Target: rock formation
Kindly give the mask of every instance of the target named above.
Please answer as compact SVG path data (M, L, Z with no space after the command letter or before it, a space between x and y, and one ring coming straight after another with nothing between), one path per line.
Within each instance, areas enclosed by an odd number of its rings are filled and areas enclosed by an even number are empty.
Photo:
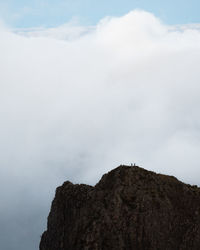
M40 250L200 250L200 188L182 183L174 177L154 173L135 166L120 166L104 175L97 185L95 186L73 184L67 180L62 186L57 188L48 219L48 226L47 231L43 233L40 244Z

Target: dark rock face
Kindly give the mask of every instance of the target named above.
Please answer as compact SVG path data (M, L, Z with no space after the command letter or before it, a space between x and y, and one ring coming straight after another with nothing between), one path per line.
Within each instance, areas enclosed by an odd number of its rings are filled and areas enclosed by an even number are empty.
M94 187L86 185L75 185L69 182L65 182L62 186L57 188L56 193L48 219L48 227L47 231L43 233L40 244L40 250L200 250L200 188L184 184L173 177L154 173L135 166L120 166L102 177L99 183Z

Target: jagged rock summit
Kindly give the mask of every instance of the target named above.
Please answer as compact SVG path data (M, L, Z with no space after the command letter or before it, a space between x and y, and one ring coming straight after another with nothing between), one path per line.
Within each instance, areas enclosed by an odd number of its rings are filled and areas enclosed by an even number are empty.
M178 181L175 177L157 174L135 166L120 166L103 176L99 183L94 186L73 184L69 181L65 182L62 186L57 188L48 219L48 229L43 233L40 244L40 250L200 250L200 188L188 185Z

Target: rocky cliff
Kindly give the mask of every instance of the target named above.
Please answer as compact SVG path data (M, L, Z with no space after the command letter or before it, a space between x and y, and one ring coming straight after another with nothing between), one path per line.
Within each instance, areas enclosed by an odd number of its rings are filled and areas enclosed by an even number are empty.
M135 166L121 166L105 174L96 186L82 185L75 185L68 181L61 186L57 188L48 219L48 226L47 231L43 233L40 244L40 250L159 250L200 250L200 188L193 186L187 185L179 181L174 177L154 173Z

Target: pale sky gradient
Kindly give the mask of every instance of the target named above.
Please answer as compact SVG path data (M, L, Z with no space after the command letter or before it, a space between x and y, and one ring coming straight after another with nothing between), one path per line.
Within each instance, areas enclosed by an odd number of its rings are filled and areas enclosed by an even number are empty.
M100 1L88 0L30 0L0 0L0 18L3 19L5 23L13 27L23 27L23 28L40 26L49 27L54 27L67 22L74 18L76 18L80 20L82 24L93 25L106 16L121 16L134 9L142 9L153 13L163 21L168 24L177 24L196 23L200 22L200 17L199 13L200 7L200 0L170 0L166 1L156 0L104 0Z

